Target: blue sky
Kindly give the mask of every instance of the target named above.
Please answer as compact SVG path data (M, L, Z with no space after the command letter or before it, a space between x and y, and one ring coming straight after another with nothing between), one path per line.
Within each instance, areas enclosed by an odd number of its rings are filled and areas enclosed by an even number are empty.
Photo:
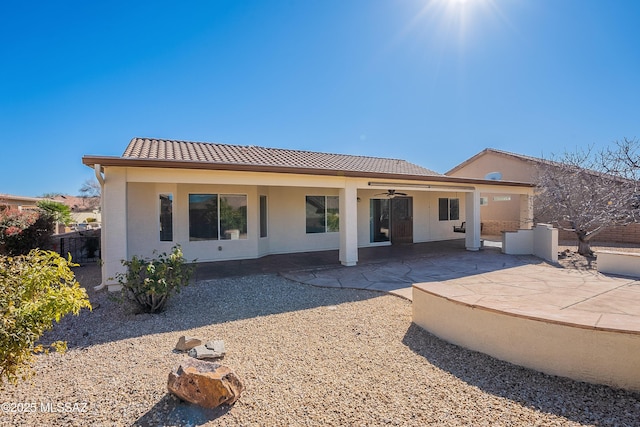
M0 14L0 193L34 196L52 192L75 194L92 171L80 162L83 154L120 156L132 137L151 137L403 158L442 173L488 146L534 156L545 156L587 145L601 147L626 137L640 137L640 2L632 0L438 0L152 1L103 2L85 1L34 1L4 2Z

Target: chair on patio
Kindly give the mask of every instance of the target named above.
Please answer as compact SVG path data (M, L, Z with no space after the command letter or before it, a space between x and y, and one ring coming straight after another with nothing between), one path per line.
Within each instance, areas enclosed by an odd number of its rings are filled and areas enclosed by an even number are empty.
M462 222L460 226L453 226L453 231L459 233L465 233L466 231L466 222Z
M460 226L453 226L453 231L459 233L466 233L466 222L462 222ZM481 223L481 233L483 230L483 223Z

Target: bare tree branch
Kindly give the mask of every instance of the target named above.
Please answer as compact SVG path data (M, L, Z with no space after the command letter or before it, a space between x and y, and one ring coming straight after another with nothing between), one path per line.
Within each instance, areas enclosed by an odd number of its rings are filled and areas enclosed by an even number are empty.
M592 256L589 241L607 227L631 224L640 220L640 196L638 178L640 171L640 141L626 139L595 154L592 147L563 153L563 155L550 161L546 161L539 167L537 183L539 188L536 203L537 209L536 216L538 220L551 222L564 229L569 229L575 232L579 241L579 253Z

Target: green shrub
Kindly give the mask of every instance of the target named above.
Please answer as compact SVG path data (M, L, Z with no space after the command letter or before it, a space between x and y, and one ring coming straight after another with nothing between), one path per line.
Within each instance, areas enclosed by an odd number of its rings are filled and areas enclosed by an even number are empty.
M73 221L71 214L71 208L63 203L54 201L46 200L42 200L37 203L37 205L40 209L45 212L56 222L60 222L66 226L70 225Z
M37 342L44 332L51 329L54 321L58 322L61 318L69 313L78 314L81 308L91 308L86 292L75 279L74 273L70 269L74 264L51 251L33 250L26 255L11 257L0 255L0 385L5 380L14 383L20 378L25 378L32 373L30 366L34 353L49 351ZM52 348L62 352L66 349L66 343L58 341L52 344Z
M163 311L168 298L174 293L179 292L180 288L188 284L195 267L187 263L183 255L181 247L178 245L173 247L170 254L162 253L151 259L143 259L134 255L130 261L122 260L123 266L127 267L126 273L120 273L115 276L122 288L122 295L124 299L132 301L144 312L151 313ZM158 251L154 251L155 256Z
M20 255L27 254L30 250L38 248L44 248L49 245L54 226L54 219L48 212L40 210L36 211L29 211L7 210L0 212L0 254L11 255Z

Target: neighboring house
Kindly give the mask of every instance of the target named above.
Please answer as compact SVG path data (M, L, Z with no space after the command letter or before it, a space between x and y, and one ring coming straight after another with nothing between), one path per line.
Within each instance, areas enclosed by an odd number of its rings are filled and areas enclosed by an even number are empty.
M68 227L66 227L66 231L82 230L94 228L99 228L101 223L100 198L98 197L84 197L65 195L58 195L53 197L53 200L69 206L73 223Z
M475 155L451 169L444 175L460 178L478 178L535 183L538 171L541 165L553 163L548 160L504 151L490 148L486 149ZM520 228L520 220L523 207L519 196L512 194L500 192L482 192L481 220L483 224L483 234L492 235L497 235L504 231L514 231ZM611 227L599 233L593 240L604 242L640 243L640 224L631 224L627 226ZM562 240L572 240L576 238L575 233L561 230L558 237Z
M103 284L112 283L116 273L122 271L121 261L134 255L151 256L153 250L168 251L175 244L181 245L187 259L196 259L200 262L252 258L275 254L338 249L340 262L347 266L357 264L359 247L447 240L465 237L467 250L480 249L480 193L516 193L530 208L534 187L528 183L449 177L402 160L235 145L133 138L121 157L103 156L83 156L83 164L93 168L102 187L102 238ZM466 232L463 236L453 230L466 221ZM530 211L522 214L523 226L529 226Z
M18 211L27 210L32 210L37 209L37 203L45 199L43 198L20 196L11 195L7 194L0 194L0 210L11 209L20 210Z

